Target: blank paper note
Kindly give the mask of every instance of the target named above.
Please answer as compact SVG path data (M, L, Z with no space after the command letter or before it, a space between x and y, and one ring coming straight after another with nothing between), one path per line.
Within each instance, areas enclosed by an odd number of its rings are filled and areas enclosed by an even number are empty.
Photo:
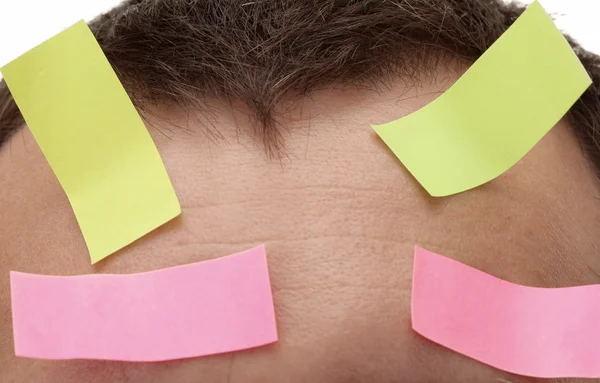
M28 126L66 193L83 234L93 264L136 240L180 214L180 206L160 156L148 131L88 26L81 21L1 68L5 80Z
M600 284L565 288L538 288L519 285L502 280L454 260L418 247L415 249L412 300L412 326L416 332L436 343L481 362L511 373L542 378L574 377L585 378L600 378L600 353L597 348L600 343Z
M403 118L374 128L381 138L424 188L433 196L447 196L479 186L499 176L513 166L559 121L591 83L589 76L565 39L538 2L534 2L515 22L470 68L450 89L425 107Z
M96 359L147 362L196 357L257 347L277 341L277 330L264 246L260 246L244 252L217 259L138 274L116 275L48 276L11 272L11 293L15 352L17 356L41 359Z

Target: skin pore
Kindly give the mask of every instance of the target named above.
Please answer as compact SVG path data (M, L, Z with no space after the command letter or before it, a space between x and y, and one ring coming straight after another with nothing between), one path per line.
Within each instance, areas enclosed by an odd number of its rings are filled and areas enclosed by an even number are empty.
M285 146L281 159L267 159L259 139L252 134L252 118L244 105L217 99L207 99L211 115L164 106L151 109L147 123L180 199L183 215L94 266L90 265L86 248L66 196L26 126L0 148L0 209L3 224L0 230L0 373L3 382L92 383L236 383L316 383L537 382L543 380L514 376L488 367L425 340L410 330L410 295L413 248L415 243L513 282L535 286L554 287L600 283L600 260L595 242L600 228L597 180L567 122L562 121L511 170L481 188L438 200L425 192L371 129L370 124L387 123L425 106L456 80L468 65L440 65L433 75L410 83L394 76L379 90L334 86L314 91L309 97L285 99L277 109ZM131 363L96 361L38 361L13 356L9 279L9 270L43 274L134 273L221 257L262 243L266 244L280 339L276 344L237 353L162 363ZM566 379L552 382L579 382Z

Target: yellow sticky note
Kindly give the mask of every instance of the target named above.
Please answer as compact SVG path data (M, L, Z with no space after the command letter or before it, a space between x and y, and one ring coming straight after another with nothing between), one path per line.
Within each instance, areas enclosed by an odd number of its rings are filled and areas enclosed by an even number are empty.
M127 245L180 214L179 203L159 154L150 135L88 26L81 21L1 68L4 78L32 133L65 191L71 204L94 263Z
M447 196L479 186L499 176L518 162L565 114L591 83L589 76L561 33L539 3L534 2L521 16L470 68L449 90L425 107L403 118L374 128L378 134L411 173L432 196Z

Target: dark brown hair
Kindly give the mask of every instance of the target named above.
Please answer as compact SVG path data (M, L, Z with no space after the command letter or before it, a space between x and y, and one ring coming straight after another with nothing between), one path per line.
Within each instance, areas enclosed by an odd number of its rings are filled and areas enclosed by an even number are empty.
M273 109L283 96L292 92L302 96L318 87L329 84L376 85L390 75L402 76L409 81L432 69L440 58L456 58L474 61L513 23L523 10L522 6L505 4L502 0L246 0L129 0L93 21L90 25L105 53L138 108L163 101L188 108L202 108L201 97L208 95L244 101L255 114L256 126L271 154L281 140ZM573 107L568 116L587 157L600 169L600 58L585 51L569 40L593 80L593 84ZM5 85L0 83L0 144L23 124L23 120Z

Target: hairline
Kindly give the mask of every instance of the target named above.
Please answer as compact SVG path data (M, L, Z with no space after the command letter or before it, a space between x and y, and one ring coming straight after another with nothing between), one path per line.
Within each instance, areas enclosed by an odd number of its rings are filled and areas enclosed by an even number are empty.
M373 76L360 73L361 65L341 64L339 72L344 73L344 65L348 65L351 73L348 77L297 78L272 92L260 88L261 76L265 77L265 84L280 84L276 81L294 73L285 73L286 65L275 66L265 73L254 71L251 66L260 62L261 55L255 54L251 60L235 63L228 72L211 71L210 65L227 58L220 58L218 49L201 57L202 62L208 69L193 67L200 64L190 61L177 64L178 57L164 58L160 49L155 49L150 56L136 45L148 39L161 38L161 28L165 28L165 34L174 32L159 18L174 17L172 8L179 4L185 12L184 0L158 0L153 6L142 0L130 0L100 16L90 23L91 28L138 110L142 111L152 103L165 102L188 108L203 109L202 96L209 95L229 99L240 98L254 111L256 127L262 136L268 155L276 154L282 139L273 115L273 106L280 101L286 92L297 91L303 96L325 82L375 86L389 75L400 76L409 80L426 72L433 72L439 58L464 59L473 62L507 29L523 10L524 6L506 5L500 0L493 4L483 0L464 0L457 2L467 9L467 23L474 24L473 31L460 25L451 25L444 30L442 24L432 44L429 30L432 19L411 25L415 31L395 32L394 28L405 31L392 20L383 26L392 30L385 42L393 48L394 38L402 39L401 46L407 54L401 57L386 56L389 52L383 50L381 56L389 61L380 66L372 65L366 69L375 68ZM570 109L566 116L586 156L600 174L600 58L582 48L567 36L569 42L593 80L593 84ZM25 122L3 79L0 83L0 148ZM392 7L376 3L380 8L377 14L363 16L365 23L379 16L411 21L411 17ZM219 22L215 22L212 30L202 31L215 34L217 43L225 45L230 44L235 35L219 29ZM325 28L314 33L330 33L326 38L344 38L350 48L355 41L341 29L332 31ZM165 37L165 45L180 41L186 43L186 28L194 28L193 22L181 25L180 35L171 42ZM273 3L266 1L266 10L257 10L255 15L268 16L280 11ZM302 5L303 0L298 0L291 8L307 17L314 11ZM149 63L146 71L135 69L145 61L158 60L156 66L168 67L161 72ZM191 83L197 78L185 78L186 69L196 69L200 85ZM473 34L473 40L460 47L459 33ZM224 84L221 89L217 86L231 74L238 76L236 84ZM152 12L157 15L146 31L143 18ZM286 43L285 33L293 34L293 26L283 27L281 43ZM216 13L219 6L231 11L225 1L214 1ZM254 33L265 28L258 24L243 33ZM330 2L307 2L323 9ZM439 0L438 8L448 7L449 1ZM348 11L343 17L361 18ZM369 0L360 3L365 6L375 4ZM245 75L251 85L241 83ZM480 15L484 10L489 12L487 18ZM414 0L415 6L427 7ZM205 6L200 3L191 7L199 8ZM290 68L303 68L292 63ZM209 43L198 40L199 45ZM328 63L319 61L325 68ZM273 44L274 49L282 48Z

